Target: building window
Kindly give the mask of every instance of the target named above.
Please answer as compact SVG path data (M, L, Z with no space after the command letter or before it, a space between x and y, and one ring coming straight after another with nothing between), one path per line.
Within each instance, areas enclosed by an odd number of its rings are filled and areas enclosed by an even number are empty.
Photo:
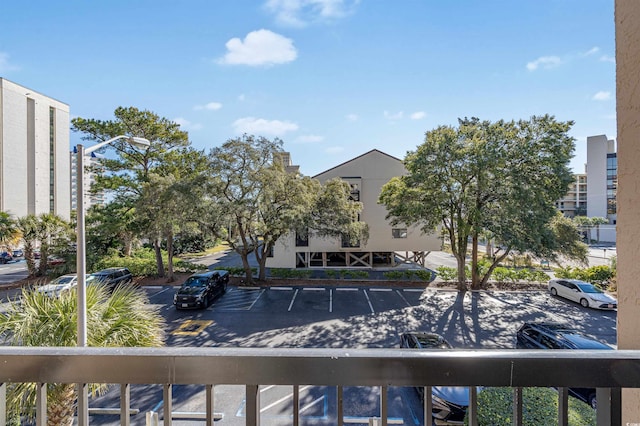
M55 170L55 110L52 106L49 109L49 132L50 130L49 145L50 162L49 179L49 203L50 201L49 207L50 213L55 213L55 179L56 175Z
M396 228L392 229L392 236L394 239L403 238L407 238L407 229L405 228Z
M355 201L360 201L360 194L359 185L357 184L350 184L351 189L350 190L350 200Z
M342 242L341 247L344 248L356 248L360 247L360 241L358 240L352 243L348 237L343 235L342 238Z
M308 233L302 234L298 234L300 233L296 232L296 239L295 243L296 247L308 247L309 244Z

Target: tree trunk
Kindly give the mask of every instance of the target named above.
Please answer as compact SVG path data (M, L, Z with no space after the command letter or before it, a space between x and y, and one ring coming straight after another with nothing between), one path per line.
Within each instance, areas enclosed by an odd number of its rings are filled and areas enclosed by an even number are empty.
M168 263L168 273L167 282L169 283L174 281L175 279L174 275L173 262L173 232L169 232L167 236L167 241Z
M472 248L471 271L471 280L472 278L471 289L473 290L477 290L480 288L479 277L478 254L478 233L474 232L472 236Z
M73 423L75 411L75 385L71 384L55 384L55 393L52 389L49 393L54 393L54 395L49 395L47 403L47 426L71 426Z
M493 261L489 268L482 278L482 279L479 286L480 288L484 287L487 283L493 271L498 265L501 261L507 257L511 249L507 249L504 253L495 259Z
M157 268L157 273L158 277L163 277L165 276L164 272L164 268L161 249L160 242L159 238L156 237L153 241L153 244L155 253Z
M267 253L272 249L264 243L255 249L255 256L259 266L259 272L258 281L262 281L266 280L266 265Z
M41 253L38 269L38 275L42 276L46 276L47 272L48 262L47 263L49 252L49 247L47 243L42 243L40 249L40 255Z
M29 276L31 277L35 275L36 271L34 256L34 250L32 242L25 241L24 248L24 255L27 266Z
M242 256L241 257L243 265L243 269L245 270L245 274L246 284L250 284L253 283L253 273L250 266L248 258L250 252L247 252L245 249L238 253Z

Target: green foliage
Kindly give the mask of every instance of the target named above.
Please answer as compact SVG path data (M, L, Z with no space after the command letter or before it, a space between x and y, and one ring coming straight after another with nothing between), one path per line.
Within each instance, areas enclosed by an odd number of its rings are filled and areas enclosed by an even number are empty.
M230 276L238 277L245 276L246 273L243 267L228 267L220 266L218 267L214 267L214 270L225 270L229 272ZM251 268L251 273L255 276L257 272L257 268Z
M457 277L457 271L455 268L443 266L438 266L436 269L437 274L442 280L447 281L451 281Z
M326 274L328 278L334 279L338 279L341 278L340 271L329 269L330 270L325 270L325 274Z
M400 280L404 278L405 277L405 273L403 271L399 270L394 270L390 271L387 271L383 272L383 276L387 279L390 280Z
M107 256L103 257L96 262L93 269L98 270L113 267L125 267L129 269L134 276L155 276L157 273L157 265L154 251L148 248L142 248L133 252L132 256L123 256L115 250L111 250ZM174 270L178 272L196 272L206 269L206 266L185 261L174 259ZM166 251L162 254L166 262L168 257Z
M312 274L312 270L301 269L279 268L270 268L270 275L275 278L281 278L290 279L294 278L299 279L305 279L309 278Z
M503 267L497 267L493 270L492 277L495 281L501 282L505 282L510 279L511 273L511 269Z
M478 426L509 426L513 424L513 390L509 388L499 388L489 387L478 393ZM558 395L556 391L550 388L523 388L523 424L527 426L558 425ZM577 426L595 425L595 411L585 403L569 396L568 401L568 409L569 425ZM465 417L465 425L469 425L469 420Z
M418 270L414 271L415 274L418 278L419 279L423 281L430 281L434 278L432 271L428 270Z
M365 279L369 278L369 273L368 271L360 270L344 270L343 269L342 274L345 279Z
M595 284L596 285L603 288L607 288L614 279L616 275L614 269L605 265L600 265L598 266L593 266L585 269L583 268L576 268L568 267L555 269L555 274L557 278L573 279L577 279Z

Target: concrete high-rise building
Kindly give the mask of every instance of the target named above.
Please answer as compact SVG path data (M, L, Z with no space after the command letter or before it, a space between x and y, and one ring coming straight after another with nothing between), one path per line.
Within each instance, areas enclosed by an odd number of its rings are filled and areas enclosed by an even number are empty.
M103 169L98 156L96 156L94 152L89 156L85 156L84 188L86 196L84 197L85 211L90 207L94 205L105 205L105 195L103 191L91 193L92 186L95 182L97 174ZM71 199L71 210L74 211L77 209L77 153L73 152L70 153L71 175L70 183Z
M55 213L68 221L70 217L70 166L68 153L69 149L69 106L61 102L0 77L0 210L19 218L28 214Z
M609 219L610 224L616 224L617 206L616 200L617 188L617 154L614 140L609 140L605 134L587 137L587 162L586 169L588 182L587 193L587 216L592 217L603 217Z

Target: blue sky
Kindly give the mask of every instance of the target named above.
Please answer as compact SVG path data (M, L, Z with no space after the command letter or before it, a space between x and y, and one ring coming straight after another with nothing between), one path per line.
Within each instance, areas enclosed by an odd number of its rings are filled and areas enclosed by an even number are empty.
M149 110L181 124L195 147L207 150L245 132L280 139L304 174L314 175L375 148L400 158L423 142L425 132L441 125L457 125L457 118L474 116L484 119L523 119L547 113L576 122L570 134L576 138L576 155L571 165L575 172L583 172L586 159L586 136L601 134L616 137L615 104L614 20L612 0L448 0L196 0L170 1L161 0L57 1L6 1L0 15L0 76L69 104L72 116L110 120L117 106L132 106ZM71 133L71 144L79 143L79 135Z

